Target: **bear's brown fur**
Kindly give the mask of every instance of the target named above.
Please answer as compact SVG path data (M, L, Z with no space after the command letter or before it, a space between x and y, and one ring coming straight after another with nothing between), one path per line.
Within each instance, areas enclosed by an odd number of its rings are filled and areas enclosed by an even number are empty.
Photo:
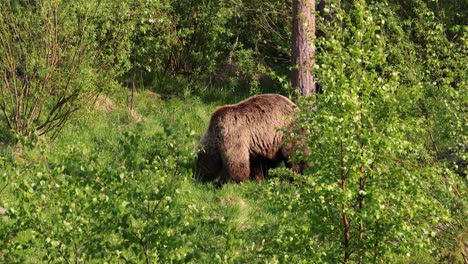
M265 178L269 168L277 166L281 161L285 161L287 165L297 172L301 172L306 165L302 164L292 165L287 161L291 152L292 144L283 144L284 138L283 130L291 126L293 119L293 115L297 109L296 105L286 97L276 94L264 94L251 97L237 104L222 106L216 109L212 116L207 130L200 140L200 148L198 152L197 167L197 175L204 181L224 182L228 181L241 182L251 178L258 181Z

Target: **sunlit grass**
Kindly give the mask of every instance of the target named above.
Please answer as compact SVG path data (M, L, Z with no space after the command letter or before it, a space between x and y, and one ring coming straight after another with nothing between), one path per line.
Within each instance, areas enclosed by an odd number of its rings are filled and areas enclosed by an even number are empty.
M305 180L305 176L292 174L290 170L283 167L270 171L271 179L259 183L252 181L239 184L229 183L220 187L198 182L193 176L195 157L194 152L198 139L207 127L211 114L218 105L232 103L233 99L225 101L222 97L211 96L209 100L192 93L186 97L165 97L153 92L139 91L135 96L135 108L133 112L128 112L126 92L122 91L113 95L103 97L95 103L89 102L64 128L56 139L52 141L46 139L31 148L26 148L20 153L11 152L0 161L7 165L0 169L0 175L9 181L1 193L0 206L19 205L14 199L16 184L21 184L23 176L20 172L31 166L39 172L63 168L69 177L93 177L122 169L126 177L147 173L154 173L150 179L157 180L160 170L166 170L165 164L172 170L165 173L173 177L168 182L176 189L167 194L172 204L168 217L173 219L160 229L171 233L172 246L154 247L154 254L167 254L177 260L190 263L238 262L243 263L278 263L287 259L293 262L314 256L319 249L327 250L318 239L318 234L310 233L313 225L327 225L323 220L311 218L311 200L298 190L298 186ZM32 261L39 256L46 256L44 245L38 243L23 251L30 257L23 261ZM27 230L19 232L16 239L20 242L30 237ZM148 181L142 182L135 176L133 184L147 190ZM432 260L432 256L425 254L422 259ZM102 252L103 256L115 254L114 252Z

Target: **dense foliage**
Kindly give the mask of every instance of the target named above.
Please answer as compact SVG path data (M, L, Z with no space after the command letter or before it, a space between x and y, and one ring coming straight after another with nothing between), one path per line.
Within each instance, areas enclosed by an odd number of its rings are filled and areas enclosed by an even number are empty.
M0 32L2 39L0 46L0 70L2 78L0 83L2 120L15 134L22 136L42 135L49 132L57 133L73 113L79 109L80 101L92 99L96 94L106 89L112 88L112 83L122 70L122 64L126 63L118 56L122 50L117 39L110 39L106 36L105 45L99 46L99 41L104 38L106 21L98 21L106 8L95 1L56 2L52 1L28 3L20 1L3 1L0 5ZM102 51L111 46L113 53Z
M220 188L197 182L192 176L196 143L216 105L236 102L250 94L269 92L295 95L288 80L290 69L291 1L236 0L232 1L157 0L89 1L9 1L0 2L0 111L0 210L0 248L0 262L13 263L62 262L131 263L181 262L204 263L221 262L314 263L365 262L390 263L462 263L467 261L467 123L468 7L466 1L386 0L329 1L319 9L316 64L313 70L322 92L300 101L299 125L305 133L310 155L296 157L308 161L311 166L301 177L282 167L271 172L272 178L262 183L227 184ZM135 90L134 109L128 110L128 88Z
M324 52L318 55L315 69L324 93L308 100L301 117L303 126L311 132L309 147L313 153L307 159L313 165L309 172L311 176L306 187L313 197L310 204L315 205L311 217L331 221L319 227L316 233L322 234L329 247L326 252L332 252L330 262L353 260L357 262L394 262L393 254L410 254L417 250L431 252L437 249L430 238L445 230L436 230L435 226L450 222L449 211L464 209L447 203L446 199L455 200L460 199L450 189L451 181L459 177L437 165L441 160L437 153L445 143L453 146L466 141L466 115L453 109L461 109L466 101L467 88L464 78L455 83L451 74L462 79L466 66L459 65L459 58L463 57L465 51L457 50L457 45L420 49L415 44L412 48L424 57L406 56L404 61L394 61L395 50L407 48L408 42L394 38L394 30L405 31L400 25L386 18L391 14L387 4L383 3L367 4L363 1L356 1L351 5L334 9L336 20L325 26L326 36L318 44ZM432 54L427 53L451 52L456 58L450 65L450 76L442 76L436 81L422 72L410 77L404 74L410 72L437 70L436 65L420 65L419 69L408 63L408 59L419 61ZM425 18L428 26L423 29L435 38L445 39L444 35ZM435 138L432 133L445 134L441 129L450 131L452 137ZM309 111L307 104L317 106L317 111ZM432 12L420 6L429 16ZM433 107L439 107L435 112L427 109ZM439 65L444 72L446 66Z

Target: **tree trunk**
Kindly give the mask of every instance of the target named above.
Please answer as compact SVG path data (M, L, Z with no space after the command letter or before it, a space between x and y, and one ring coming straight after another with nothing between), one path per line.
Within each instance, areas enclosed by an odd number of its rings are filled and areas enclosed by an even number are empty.
M293 65L292 76L292 85L299 90L303 96L308 96L316 92L315 78L312 74L312 67L314 62L315 17L315 0L293 0L293 23L292 46L292 61Z

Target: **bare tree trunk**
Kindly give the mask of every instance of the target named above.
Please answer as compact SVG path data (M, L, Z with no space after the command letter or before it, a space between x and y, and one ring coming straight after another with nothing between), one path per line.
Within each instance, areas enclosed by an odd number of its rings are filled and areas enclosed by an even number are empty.
M293 23L292 46L292 61L293 65L292 76L292 81L293 87L297 87L303 96L308 96L316 92L315 78L312 74L312 67L314 64L314 57L315 49L314 51L315 28L315 0L293 0Z

